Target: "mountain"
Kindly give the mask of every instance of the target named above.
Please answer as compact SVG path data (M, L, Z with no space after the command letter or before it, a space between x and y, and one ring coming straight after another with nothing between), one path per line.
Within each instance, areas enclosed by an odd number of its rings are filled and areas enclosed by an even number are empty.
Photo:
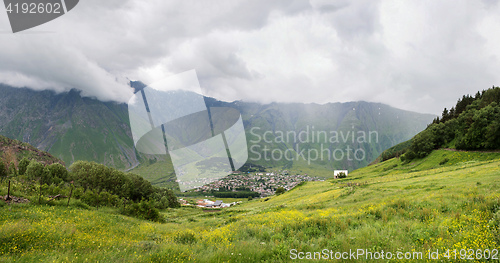
M36 91L25 88L16 88L0 85L0 134L10 138L19 140L33 145L41 150L46 151L63 160L68 166L76 160L90 160L118 168L125 169L138 164L133 145L128 120L128 113L126 105L112 102L102 102L95 99L82 97L78 91L72 89L70 92L57 94L51 91Z
M407 140L425 128L434 115L423 114L401 110L380 103L358 102L318 104L282 103L263 104L242 102L237 101L232 103L221 102L211 98L206 98L208 107L218 107L222 106L238 108L241 112L247 136L249 151L249 162L269 167L306 167L312 164L317 168L329 170L338 169L347 169L351 170L366 166L388 148L399 143ZM267 154L268 159L264 153L264 149L268 149Z
M384 150L396 144L409 139L424 128L436 116L405 111L378 103L360 102L318 104L284 103L261 104L237 101L230 103L210 98L205 98L207 107L232 107L240 110L245 128L249 150L249 162L269 167L295 168L305 170L313 168L328 171L335 169L354 169L365 166L376 158ZM29 143L41 150L47 151L64 161L68 166L76 160L85 160L94 161L120 169L131 169L142 163L136 172L153 181L164 182L159 173L174 175L167 156L154 156L137 153L134 147L129 122L127 105L113 102L102 102L96 99L83 97L75 89L69 92L57 94L51 91L36 91L25 88L16 88L0 85L0 130L1 135ZM137 90L143 87L142 83L132 82L132 86ZM156 175L147 174L156 169ZM314 157L316 152L322 156Z

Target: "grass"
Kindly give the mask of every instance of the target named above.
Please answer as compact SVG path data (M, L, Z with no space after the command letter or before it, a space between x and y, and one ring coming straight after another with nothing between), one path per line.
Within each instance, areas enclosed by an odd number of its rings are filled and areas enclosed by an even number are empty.
M171 189L173 188L178 189L178 184L175 182L177 178L176 178L174 169L169 157L167 154L167 159L150 164L146 163L140 165L130 171L131 172L139 175L152 183L150 184L160 187L167 187Z
M370 251L423 252L424 260L428 250L439 251L442 260L446 250L476 249L500 249L498 223L495 218L500 218L500 155L496 153L455 152L440 150L434 152L425 159L406 164L394 159L354 171L346 179L307 183L281 195L250 201L243 200L241 205L215 212L208 212L192 207L163 210L167 223L160 224L143 221L119 215L112 209L83 209L61 205L43 206L29 204L21 205L6 205L0 208L0 262L98 262L281 262L290 261L290 250L313 252L328 249L334 251L348 251L352 249L366 249ZM445 159L449 160L440 164Z

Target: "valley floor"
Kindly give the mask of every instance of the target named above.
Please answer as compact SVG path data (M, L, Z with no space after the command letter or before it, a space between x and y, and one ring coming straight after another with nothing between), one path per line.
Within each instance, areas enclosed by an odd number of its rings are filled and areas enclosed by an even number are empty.
M404 261L457 262L461 257L492 258L500 248L500 153L457 152L438 150L424 159L405 164L396 158L352 172L346 179L307 183L281 195L251 201L217 212L205 212L201 209L188 207L162 211L167 219L165 224L152 223L119 215L111 208L95 210L81 209L62 205L40 206L31 204L7 205L0 206L0 262L287 262L300 257L335 257L337 252L359 251L365 255L338 261L371 261L367 253L371 252L373 257L388 252L392 253L394 262ZM418 260L404 259L409 255L423 258ZM439 260L429 260L429 255L436 256ZM1 185L0 194L4 194L5 187ZM396 259L397 255L403 255L403 259Z

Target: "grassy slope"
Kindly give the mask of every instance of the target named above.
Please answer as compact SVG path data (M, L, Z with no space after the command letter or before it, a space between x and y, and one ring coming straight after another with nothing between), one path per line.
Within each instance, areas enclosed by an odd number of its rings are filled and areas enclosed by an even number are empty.
M156 224L116 215L112 211L69 209L62 207L16 206L0 208L0 262L20 261L25 262L41 261L71 262L95 261L118 262L175 262L190 261L213 262L251 262L260 261L275 262L289 259L289 250L293 248L303 251L319 251L325 248L337 251L347 251L359 248L374 251L423 251L425 256L427 249L499 249L500 240L488 223L500 206L500 154L456 152L440 150L423 159L406 165L395 159L357 170L343 180L308 183L280 196L247 202L219 213L208 213L198 209L187 208L165 211L168 223ZM449 160L441 165L444 158Z
M147 163L147 161L142 163L138 166L130 171L141 176L152 184L158 187L165 187L171 189L179 189L178 184L174 181L178 178L176 178L174 169L171 161L169 156L167 154L166 160L162 160L155 162L151 164Z

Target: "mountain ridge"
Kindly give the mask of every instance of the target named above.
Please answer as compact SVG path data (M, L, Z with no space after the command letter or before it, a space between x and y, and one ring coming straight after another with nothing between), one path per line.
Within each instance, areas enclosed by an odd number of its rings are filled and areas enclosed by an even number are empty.
M92 98L82 97L79 91L73 90L63 93L56 93L52 91L36 91L25 88L15 88L0 84L0 93L5 94L0 99L0 134L11 138L30 143L42 150L46 150L64 161L68 165L77 160L96 161L125 171L149 160L168 161L168 156L152 156L139 153L134 148L128 117L127 105L123 103L109 102L102 102ZM240 101L228 102L220 101L214 98L204 97L207 107L232 107L240 110L249 142L257 138L249 132L252 127L260 127L262 132L271 131L273 141L277 131L302 131L308 127L326 131L361 131L378 130L380 140L379 144L361 145L367 156L364 161L351 161L345 160L334 164L326 162L313 162L313 164L331 170L338 166L354 169L365 166L384 150L402 141L407 140L423 129L436 116L397 109L380 103L356 102L318 104L312 103L276 103L264 104ZM253 162L260 165L276 167L302 166L307 165L302 159L291 163L284 160L272 161L258 160ZM272 143L258 142L259 147L267 147L284 151L297 146L292 143ZM130 82L135 91L146 86L139 82ZM316 144L304 144L305 149L312 149L320 146ZM255 159L255 154L250 153L249 158Z

